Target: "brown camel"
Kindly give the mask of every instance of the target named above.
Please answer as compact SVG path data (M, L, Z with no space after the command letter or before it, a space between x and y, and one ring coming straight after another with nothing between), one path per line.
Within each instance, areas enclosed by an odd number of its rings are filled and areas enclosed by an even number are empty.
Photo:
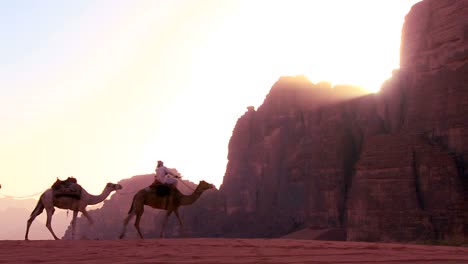
M75 225L78 212L81 212L88 220L92 224L94 223L85 208L89 205L94 205L102 202L109 196L111 192L122 189L122 186L119 184L107 183L103 191L100 195L91 195L84 189L82 189L81 199L79 199L68 197L60 197L58 198L54 197L52 188L46 190L41 196L27 223L27 227L25 236L25 240L28 240L28 235L30 227L35 218L42 213L45 208L47 216L46 226L53 236L55 240L59 240L52 229L51 224L52 216L55 210L54 206L61 209L69 209L73 211L72 226L72 238L74 238Z
M201 195L206 190L213 188L213 185L201 180L191 195L185 195L176 189L172 189L168 196L158 196L153 188L149 187L142 189L135 194L130 209L126 218L125 217L123 228L120 237L121 240L124 236L126 231L126 227L131 218L136 215L135 226L138 233L141 239L143 238L139 225L144 209L144 205L147 205L153 208L158 209L166 210L165 218L160 233L160 237L162 237L165 226L171 213L174 212L180 224L181 228L183 228L183 224L178 212L178 208L181 206L193 204Z

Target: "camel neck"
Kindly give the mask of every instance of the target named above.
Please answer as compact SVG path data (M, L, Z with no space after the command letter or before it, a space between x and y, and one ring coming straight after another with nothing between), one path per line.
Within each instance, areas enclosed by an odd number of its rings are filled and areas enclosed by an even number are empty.
M101 194L97 195L91 195L90 193L88 200L89 198L88 203L90 205L94 205L100 203L106 199L111 192L111 190L110 189L106 187Z
M201 191L198 185L197 187L192 194L185 196L185 195L181 197L180 201L180 205L188 205L192 204L200 197L203 192L202 189Z

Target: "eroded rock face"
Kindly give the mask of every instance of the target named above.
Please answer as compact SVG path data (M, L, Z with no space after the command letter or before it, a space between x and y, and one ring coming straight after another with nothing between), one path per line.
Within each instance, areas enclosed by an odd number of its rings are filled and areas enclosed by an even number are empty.
M449 0L426 0L415 4L405 19L405 23L402 33L402 39L400 65L402 70L409 71L420 74L437 71L443 68L456 69L465 64L468 59L468 9L466 0L451 1Z
M372 138L366 143L356 167L353 189L348 208L348 239L355 240L370 239L374 240L459 239L467 234L467 228L468 166L468 41L468 1L430 1L426 0L415 5L407 16L403 31L401 57L401 68L382 88L379 98L379 112L383 118L388 135L383 135L385 140ZM374 177L381 179L384 174L390 179L394 176L394 182L385 186L398 186L402 188L375 195L362 197L362 190L377 190L382 188L383 180L375 181ZM388 209L393 202L407 206L394 215ZM401 165L391 159L392 155L400 158ZM412 188L417 195L406 195ZM362 200L369 200L369 204L365 205ZM360 221L363 216L367 221ZM376 148L377 141L381 147Z
M463 212L464 191L462 182L452 155L442 147L436 144L429 144L424 136L405 134L401 133L375 136L366 141L360 158L355 167L356 171L353 180L348 202L347 222L348 240L384 241L405 241L439 239L463 235L464 223L467 214Z
M324 84L313 85L299 78L282 78L272 88L263 105L256 112L252 109L239 119L229 145L229 162L221 191L226 196L226 215L241 221L247 219L253 223L248 229L241 225L230 232L243 235L279 236L305 226L316 228L344 227L348 230L347 240L404 241L459 238L467 235L468 151L468 70L467 55L468 1L426 0L414 6L406 18L402 38L401 67L383 87L379 94L344 101L336 97L335 90Z
M362 96L347 101L330 86L322 84L313 85L309 81L306 86L300 77L281 78L273 87L264 104L256 111L252 110L248 111L238 120L229 145L228 164L221 191L226 198L226 217L238 219L245 222L242 226L253 226L252 230L231 228L232 236L280 236L305 226L317 228L342 227L346 220L346 194L351 182L353 167L365 138L384 132L383 122L378 115L375 95Z

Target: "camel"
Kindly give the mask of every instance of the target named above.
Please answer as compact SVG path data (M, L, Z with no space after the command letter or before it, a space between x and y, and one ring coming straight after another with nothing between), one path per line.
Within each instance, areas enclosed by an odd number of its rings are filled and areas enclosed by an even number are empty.
M191 195L185 195L176 189L172 189L169 195L163 197L157 196L155 191L149 187L140 190L135 194L128 214L124 221L123 228L120 237L121 240L124 236L126 231L126 227L131 218L136 215L135 224L136 229L141 239L143 239L143 236L140 230L139 224L144 210L144 205L147 205L153 208L158 209L166 210L166 214L161 228L160 237L163 237L163 231L172 212L176 215L181 228L183 228L183 224L178 211L178 207L192 204L200 197L203 192L214 187L213 185L201 180Z
M72 239L74 238L75 226L78 213L79 211L87 218L92 226L93 221L86 210L87 205L94 205L102 202L109 196L111 192L122 189L122 186L119 184L107 183L104 189L100 195L95 195L89 194L83 187L81 194L81 199L79 199L68 197L64 197L54 198L52 188L47 189L41 196L36 206L32 212L28 221L27 222L27 227L25 236L25 240L29 240L28 235L30 227L35 218L42 213L45 208L47 216L46 226L51 233L55 240L59 240L52 229L51 224L52 216L55 210L54 206L61 209L69 209L73 211L72 226Z

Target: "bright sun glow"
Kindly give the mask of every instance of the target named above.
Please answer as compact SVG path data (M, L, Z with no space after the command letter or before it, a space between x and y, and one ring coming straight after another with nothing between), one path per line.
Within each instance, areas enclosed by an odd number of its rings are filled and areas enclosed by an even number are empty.
M354 84L375 92L399 65L399 51L401 31L405 15L416 1L374 0L332 0L244 1L240 0L202 1L175 0L171 1L67 1L26 6L8 0L0 3L0 29L4 40L0 44L1 67L0 108L2 119L0 130L0 169L2 193L23 196L48 188L57 177L75 176L90 193L99 193L107 181L115 182L139 174L153 173L156 160L163 159L168 167L176 168L186 179L196 182L203 179L220 187L226 169L229 140L237 120L251 104L256 107L262 104L271 87L280 76L305 74L312 82L328 81L334 84Z
M409 6L398 6L391 2L349 1L299 1L271 2L267 3L251 1L240 4L235 11L224 17L221 25L208 35L202 46L193 74L199 78L209 75L220 80L232 80L233 73L243 73L237 79L245 84L253 83L262 78L304 74L313 82L326 81L336 84L352 84L360 86L372 92L377 92L384 81L391 76L392 70L399 67L399 51L401 28L404 16L395 17L395 14L403 14ZM265 89L257 89L264 94ZM255 105L262 103L257 101Z

